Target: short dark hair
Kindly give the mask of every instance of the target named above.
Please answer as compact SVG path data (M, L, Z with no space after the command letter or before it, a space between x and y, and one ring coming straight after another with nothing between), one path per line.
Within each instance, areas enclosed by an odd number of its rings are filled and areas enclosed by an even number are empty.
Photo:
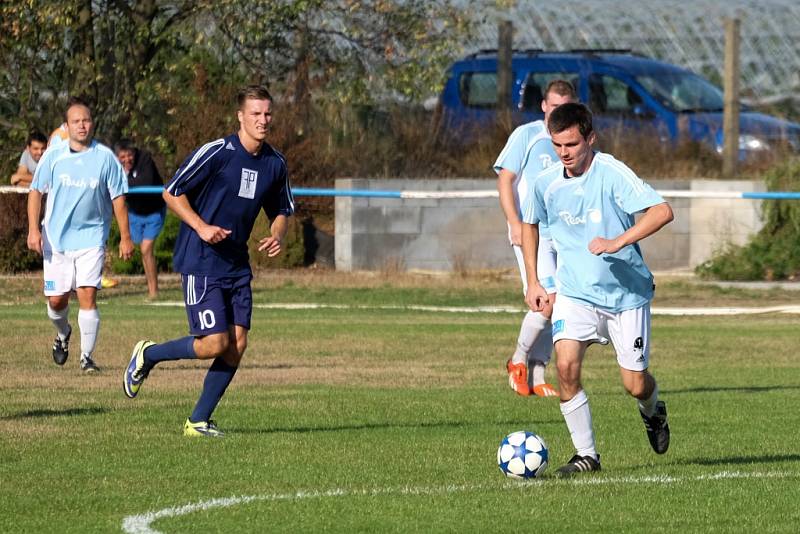
M132 140L128 138L120 138L114 145L114 149L115 153L122 151L129 151L136 152L136 147Z
M76 96L71 96L68 100L65 108L64 115L64 120L67 121L67 114L70 109L75 106L82 106L88 109L91 115L92 110L90 106L86 100L80 97Z
M26 141L26 146L30 146L33 141L37 141L46 145L48 141L47 137L39 130L34 129L30 131Z
M548 83L544 92L544 98L545 100L550 92L554 93L564 97L569 97L573 100L577 100L577 94L572 83L563 79L553 79Z
M557 107L551 114L549 118L548 127L551 133L559 133L576 125L581 135L586 140L593 130L591 111L583 103L568 103Z
M264 100L272 101L271 95L266 87L262 85L248 85L239 91L237 100L240 110L244 105L245 101L249 99Z

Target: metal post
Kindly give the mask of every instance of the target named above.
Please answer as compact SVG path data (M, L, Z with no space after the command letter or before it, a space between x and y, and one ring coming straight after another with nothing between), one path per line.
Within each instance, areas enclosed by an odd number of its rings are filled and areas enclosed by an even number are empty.
M498 50L497 59L498 63L497 72L497 113L498 125L510 127L511 86L512 88L512 52L513 46L512 35L513 27L511 21L500 21L498 31Z
M723 148L723 162L722 173L724 178L734 178L737 173L739 146L739 92L740 70L739 52L740 46L740 20L735 18L728 18L724 19L725 31L724 85Z

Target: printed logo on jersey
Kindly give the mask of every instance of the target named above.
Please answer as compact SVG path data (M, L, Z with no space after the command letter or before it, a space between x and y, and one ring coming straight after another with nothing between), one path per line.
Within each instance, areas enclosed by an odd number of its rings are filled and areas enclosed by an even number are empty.
M67 187L85 189L88 187L92 189L96 189L99 184L99 178L92 178L88 180L83 179L77 180L72 179L68 174L62 174L58 177L62 187Z
M229 141L225 147L226 151L227 150L235 151L235 148L230 141Z
M554 322L553 321L552 328L552 335L554 336L559 333L563 331L564 331L565 325L565 320L561 319Z
M258 173L257 171L244 168L243 167L241 175L241 182L238 196L244 198L253 199L255 195Z
M579 185L574 191L573 194L577 196L583 196L585 192L583 188Z
M44 290L47 291L54 291L55 289L55 281L53 280L45 280L44 283Z
M545 169L553 165L553 161L550 155L548 154L541 154L539 156L542 169Z
M597 209L588 209L586 215L582 216L573 215L566 211L559 212L559 216L567 225L571 226L583 224L586 224L587 218L592 223L597 224L602 221L602 213Z

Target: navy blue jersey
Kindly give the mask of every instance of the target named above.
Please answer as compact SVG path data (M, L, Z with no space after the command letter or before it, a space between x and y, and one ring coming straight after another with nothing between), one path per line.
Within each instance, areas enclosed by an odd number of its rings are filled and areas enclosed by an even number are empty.
M251 273L247 243L259 212L263 208L270 220L279 215L292 215L294 208L285 157L265 142L258 156L253 156L243 148L236 133L225 138L212 141L195 150L183 163L165 189L174 196L185 195L194 211L208 224L231 230L231 234L225 239L213 245L203 241L195 231L185 223L181 224L174 251L173 268L179 273L221 276Z

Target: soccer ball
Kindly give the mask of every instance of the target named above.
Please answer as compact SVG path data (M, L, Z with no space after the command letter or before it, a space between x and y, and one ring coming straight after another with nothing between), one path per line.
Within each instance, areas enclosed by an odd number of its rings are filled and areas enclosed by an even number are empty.
M519 479L527 479L539 477L546 469L548 462L548 449L543 439L534 433L525 431L517 431L506 436L501 443L497 453L497 460L499 468L507 477Z

